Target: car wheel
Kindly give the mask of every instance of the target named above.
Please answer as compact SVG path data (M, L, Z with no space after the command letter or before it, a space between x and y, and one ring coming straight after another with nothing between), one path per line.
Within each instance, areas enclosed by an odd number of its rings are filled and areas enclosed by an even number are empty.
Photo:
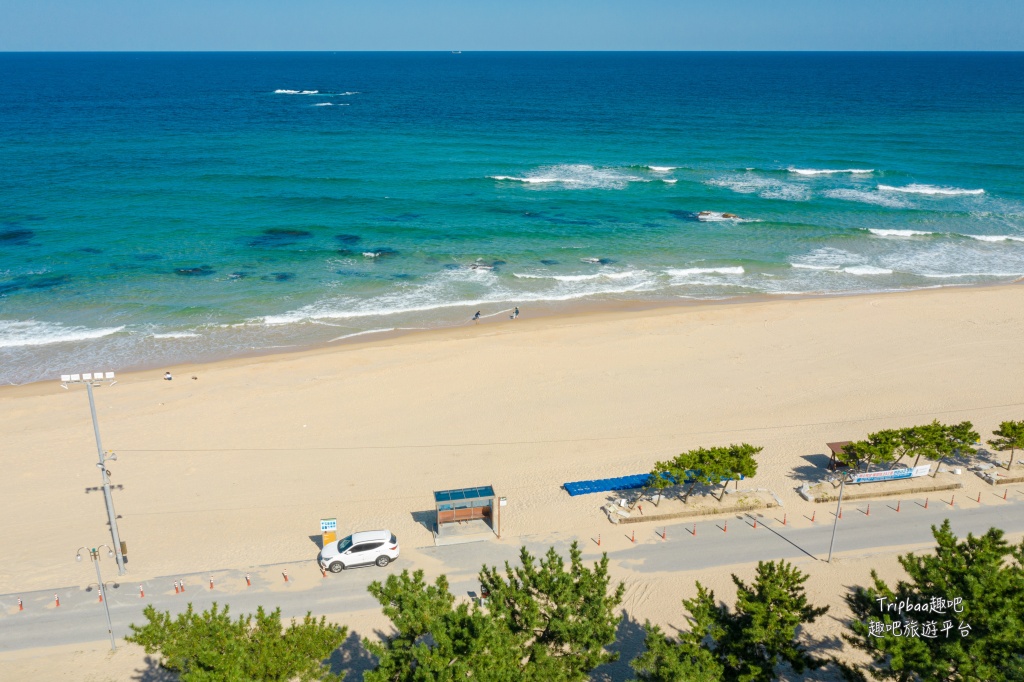
M386 556L382 555L377 558L375 562L377 566L382 567L386 567L390 562L390 558Z
M344 569L344 565L339 562L335 562L329 565L329 570L333 573L341 573Z

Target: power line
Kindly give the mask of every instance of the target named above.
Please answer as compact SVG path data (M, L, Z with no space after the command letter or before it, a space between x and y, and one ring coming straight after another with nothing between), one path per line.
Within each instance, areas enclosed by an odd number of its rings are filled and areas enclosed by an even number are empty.
M672 434L645 434L637 435L535 440L424 444L304 447L244 448L175 448L135 449L119 448L119 452L146 453L169 452L175 453L246 452L275 452L380 450L480 447L589 442L601 442L625 440L668 438L679 438L688 436L741 433L845 424L851 424L892 419L960 413L976 410L986 410L1016 407L1024 407L1024 403L1006 404L914 413L892 416L883 416L844 420L836 420L821 422L685 432Z

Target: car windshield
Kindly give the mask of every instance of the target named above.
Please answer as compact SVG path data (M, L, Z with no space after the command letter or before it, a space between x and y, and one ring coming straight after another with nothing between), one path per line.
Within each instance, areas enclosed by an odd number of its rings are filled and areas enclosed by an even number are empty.
M338 552L342 553L351 547L352 543L352 536L348 536L338 542Z

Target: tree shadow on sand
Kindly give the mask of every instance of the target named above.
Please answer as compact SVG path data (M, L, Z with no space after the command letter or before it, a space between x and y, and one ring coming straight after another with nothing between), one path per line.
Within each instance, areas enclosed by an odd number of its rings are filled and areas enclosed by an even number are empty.
M821 453L803 455L800 457L808 463L793 467L789 474L791 477L801 481L806 481L812 485L825 480L829 477L836 475L827 467L831 461L831 456Z
M343 682L361 682L366 672L376 667L378 662L376 658L363 647L361 639L357 633L351 631L341 646L333 652L328 661L332 673L337 674L344 673Z
M630 666L631 661L643 652L646 633L641 622L632 617L627 611L623 611L622 617L617 628L615 641L608 649L619 654L619 659L614 662L600 666L592 671L589 679L593 682L624 682L635 679L635 674Z
M136 669L131 679L140 682L176 682L180 679L177 673L166 669L160 666L158 658L147 655L143 662L144 667L140 669Z

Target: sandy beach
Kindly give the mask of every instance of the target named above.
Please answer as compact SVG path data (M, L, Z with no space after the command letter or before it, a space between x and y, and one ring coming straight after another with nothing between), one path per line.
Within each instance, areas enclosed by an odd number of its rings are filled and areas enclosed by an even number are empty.
M437 566L416 549L433 543L418 513L432 510L431 490L490 484L509 501L503 512L503 543L518 544L523 537L588 537L612 528L601 510L603 495L571 497L559 488L562 482L648 472L653 462L690 448L744 441L764 447L752 485L775 492L793 516L813 508L795 493L800 480L818 479L827 441L857 439L882 428L970 419L985 440L1000 421L1024 418L1024 392L1016 360L1024 333L1022 287L1013 285L795 300L709 304L531 319L527 309L519 319L297 353L170 368L175 380L162 381L163 369L120 375L116 386L95 389L104 446L119 456L110 467L121 536L128 544L130 579L269 564L315 558L319 518L338 517L340 531L387 527L401 537L405 564L437 573ZM99 479L87 399L82 385L64 390L55 382L0 389L0 429L6 436L0 459L6 474L0 509L6 519L5 551L0 563L0 594L87 583L89 575L73 558L79 545L110 542ZM829 586L863 583L874 564L896 571L892 555L808 566L813 596L838 603ZM679 623L678 595L700 575L644 575L657 591L672 589L667 599L630 599L631 616L663 623ZM964 475L965 495L990 488L974 475ZM615 566L618 579L633 579L627 566ZM720 574L716 587L731 595ZM829 618L833 635L843 627Z

